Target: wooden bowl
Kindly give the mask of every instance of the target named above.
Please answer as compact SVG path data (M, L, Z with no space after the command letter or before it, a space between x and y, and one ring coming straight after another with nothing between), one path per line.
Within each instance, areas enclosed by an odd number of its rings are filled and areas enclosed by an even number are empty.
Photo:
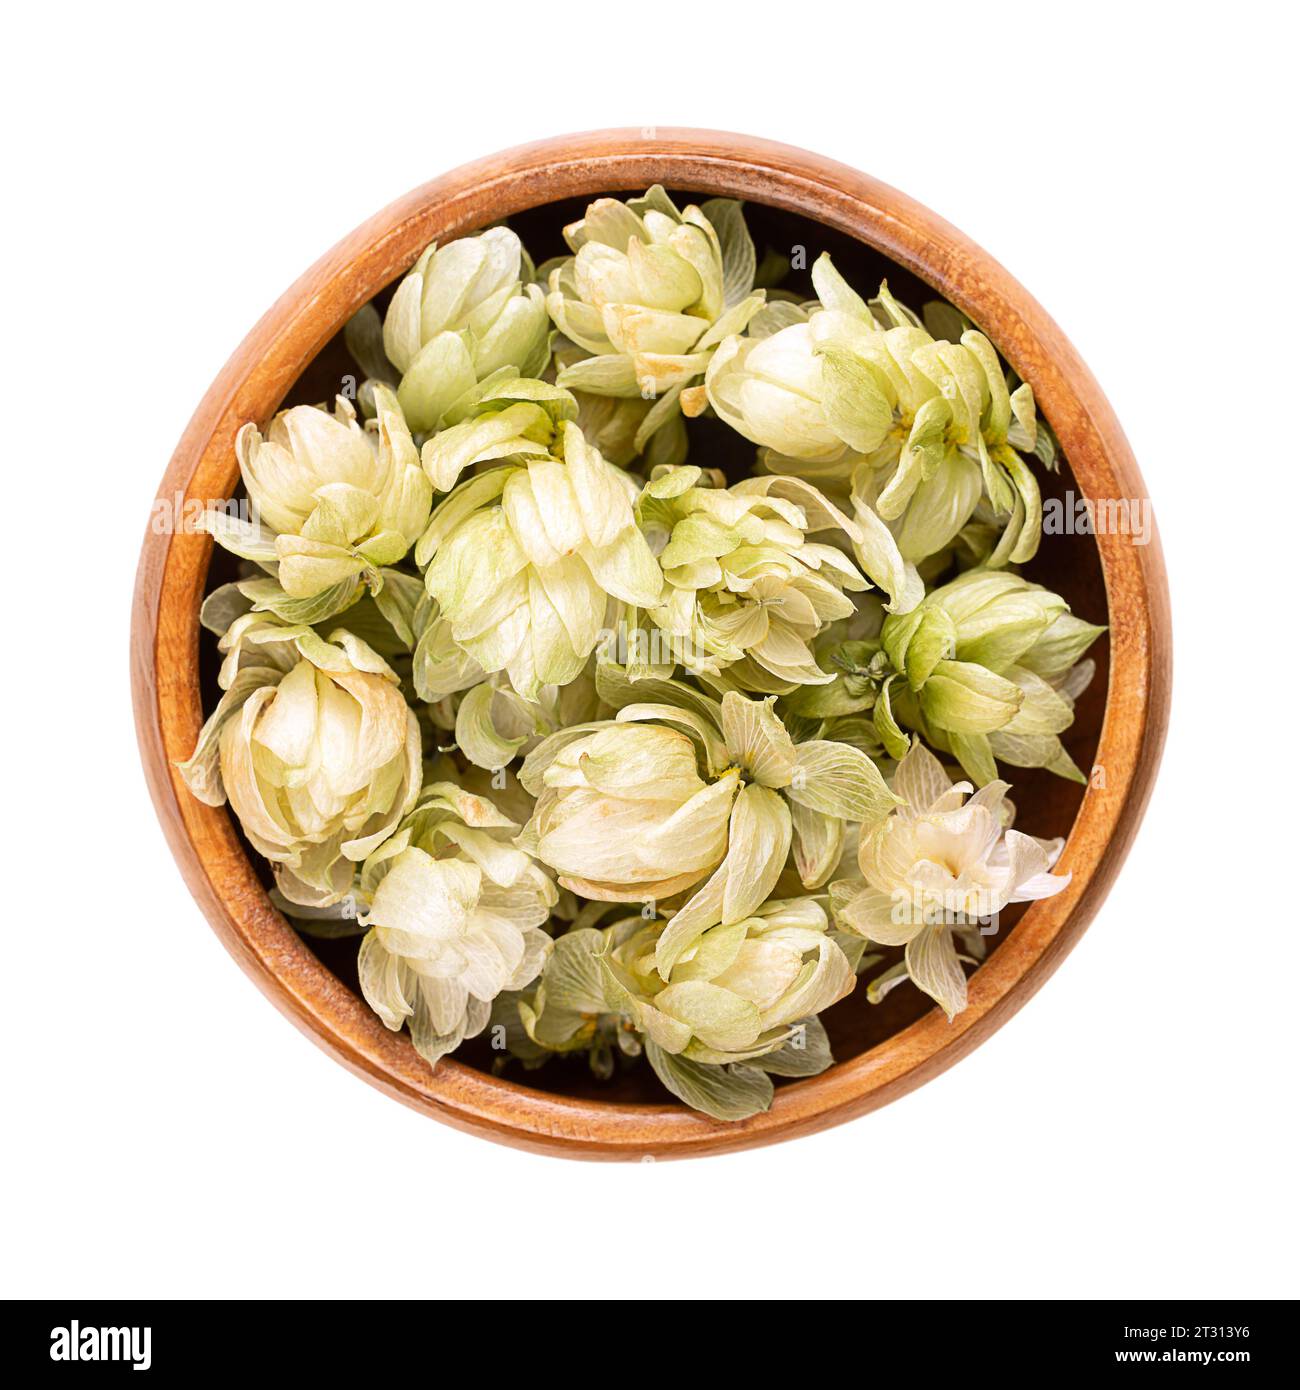
M134 601L131 670L137 731L150 789L168 841L196 901L226 946L275 1005L336 1059L395 1098L463 1129L521 1147L574 1157L636 1160L717 1153L808 1133L872 1110L943 1071L1004 1023L1056 969L1097 911L1132 842L1154 779L1166 728L1171 672L1171 642L1166 581L1157 538L1142 546L1125 533L1047 536L1030 574L1060 590L1082 618L1111 625L1095 681L1066 740L1080 767L1094 770L1086 790L1038 772L1014 776L1021 823L1037 834L1069 834L1061 866L1074 874L1068 890L1023 912L970 981L969 1008L951 1024L916 990L900 987L874 1008L858 992L825 1015L838 1062L816 1078L779 1084L772 1110L742 1123L719 1124L670 1101L642 1068L609 1085L596 1084L581 1065L555 1061L539 1072L493 1077L486 1048L464 1050L431 1072L403 1034L386 1029L355 991L354 942L324 948L301 938L272 904L231 816L190 797L173 766L193 751L213 663L206 639L201 676L198 608L210 582L211 540L200 534L155 534L151 528L142 549ZM339 389L339 333L348 316L399 278L429 241L451 239L509 215L539 261L559 248L558 229L590 196L662 183L674 191L745 198L759 245L805 246L808 266L824 246L859 287L885 272L906 303L930 286L976 321L1025 381L1062 444L1067 464L1058 478L1043 477L1045 495L1144 500L1145 488L1119 423L1090 373L1054 321L1004 269L947 223L900 193L840 164L767 140L703 130L599 131L544 141L481 160L426 184L376 215L308 270L255 326L208 391L179 443L159 489L161 498L225 499L237 488L234 434L246 420L264 422L286 401L325 399Z

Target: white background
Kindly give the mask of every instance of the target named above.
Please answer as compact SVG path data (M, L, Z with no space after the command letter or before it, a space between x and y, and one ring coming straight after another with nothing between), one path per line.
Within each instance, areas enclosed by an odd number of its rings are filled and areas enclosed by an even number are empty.
M3 374L9 401L3 488L10 559L3 685L8 921L4 951L0 1286L9 1295L719 1296L860 1297L1296 1295L1295 594L1297 344L1294 32L1279 5L687 5L537 2L526 5L27 6L6 20ZM370 214L414 185L477 156L551 133L615 125L724 127L784 139L869 171L945 215L1009 267L1061 323L1101 381L1126 428L1155 501L1173 588L1177 666L1172 728L1161 777L1135 850L1096 922L1065 966L1012 1022L955 1069L879 1113L807 1140L695 1163L600 1166L531 1157L460 1134L400 1107L335 1065L272 1009L228 957L188 896L158 829L139 768L128 699L127 636L133 570L155 488L189 413L246 330L306 265Z

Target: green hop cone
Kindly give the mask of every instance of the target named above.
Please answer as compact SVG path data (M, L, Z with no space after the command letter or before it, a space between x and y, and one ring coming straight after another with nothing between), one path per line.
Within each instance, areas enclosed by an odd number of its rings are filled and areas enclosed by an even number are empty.
M1082 778L1058 737L1073 724L1073 701L1090 679L1092 666L1081 657L1104 630L1075 618L1062 597L1006 571L976 569L931 592L915 611L887 618L880 640L896 674L876 708L877 726L887 743L901 740L900 722L923 733L935 746L952 753L981 786L995 777L995 759L1018 766L1043 767L1076 781Z
M996 353L984 335L967 328L956 343L935 339L884 287L871 305L850 289L824 254L812 270L818 302L757 318L749 335L724 341L710 363L706 383L709 400L723 420L763 448L766 467L850 492L859 522L873 532L874 566L883 570L901 564L911 569L955 543L983 502L1000 522L1000 536L987 557L991 566L1027 560L1035 553L1041 530L1041 504L1037 482L1016 449L1034 449L1038 433L1032 393L1024 384L1011 393ZM913 606L895 601L896 612Z
M677 971L679 983L711 987L671 990L654 969L655 940L664 923L637 915L619 918L601 930L592 925L604 915L590 903L571 931L557 939L535 990L501 999L493 1021L502 1025L506 1047L527 1066L537 1066L551 1056L585 1054L595 1075L608 1078L620 1057L626 1062L643 1054L668 1091L689 1106L720 1120L736 1121L770 1108L773 1095L772 1075L798 1077L818 1074L833 1062L825 1029L810 1011L831 1002L852 986L853 972L839 945L853 938L828 934L825 911L811 898L769 902L748 922L710 932ZM699 1029L678 1051L686 1029Z
M815 463L837 462L849 452L847 444L832 428L823 401L823 362L816 352L812 330L808 322L798 322L762 338L733 336L722 343L710 362L705 380L708 397L719 417L752 442L783 456ZM884 413L886 423L891 419L887 406Z

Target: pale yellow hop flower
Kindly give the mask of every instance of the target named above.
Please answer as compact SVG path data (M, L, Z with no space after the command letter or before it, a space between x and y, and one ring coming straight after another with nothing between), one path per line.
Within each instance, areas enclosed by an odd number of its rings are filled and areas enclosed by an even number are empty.
M249 614L235 622L220 643L227 655L220 678L225 694L203 729L194 754L181 769L194 795L214 806L229 801L253 847L274 865L278 889L291 901L308 907L337 903L350 890L356 865L385 840L419 793L421 744L418 725L401 692L396 674L367 644L340 628L326 642L310 627L284 624L260 614Z
M548 362L550 329L542 289L533 283L533 269L515 232L500 227L441 246L430 245L400 284L385 316L382 336L387 357L403 375L397 395L413 431L429 432L456 402L493 373L509 367L523 377L539 377Z
M537 457L491 470L460 483L437 508L416 557L428 565L425 582L458 649L470 655L484 674L505 671L517 693L535 701L542 686L567 684L580 673L598 643L610 598L643 607L656 602L662 587L662 573L634 519L637 484L588 446L577 426L566 421L561 438L562 458Z
M662 725L615 723L563 744L542 775L543 790L533 825L537 856L557 871L562 885L584 896L609 901L659 900L691 887L713 871L727 854L731 808L741 785L739 772L734 769L707 783L697 771L695 745L687 733Z
M710 362L705 380L710 400L719 417L750 441L787 457L814 462L836 462L848 453L848 447L829 424L823 402L822 368L811 326L799 321L762 338L733 336L722 343Z
M363 430L350 401L339 396L333 414L318 406L295 406L274 416L264 437L251 422L236 435L236 451L255 520L253 525L221 512L207 514L204 524L224 547L271 570L288 599L309 599L341 586L348 591L332 611L345 607L361 575L377 585L377 570L398 563L425 528L429 517L433 491L393 394L381 385L374 393L378 414Z
M1053 896L1068 887L1070 876L1049 873L1064 846L1062 840L1044 841L1004 827L1006 783L994 781L974 793L970 783L952 783L936 757L917 741L898 766L891 787L902 803L883 819L863 827L857 859L861 877L831 884L831 901L839 925L882 946L905 946L909 977L953 1017L966 1006L967 986L953 939L954 930L985 929L1007 905Z
M1024 383L1011 393L996 352L982 333L966 327L957 343L937 339L883 287L871 306L852 290L823 254L812 271L819 300L805 306L771 305L754 318L747 335L722 342L709 363L705 384L709 401L722 420L763 448L766 468L816 482L850 505L863 534L855 550L868 575L891 594L891 611L907 612L924 596L916 566L954 543L982 507L991 525L985 563L999 566L1032 558L1042 527L1038 483L1016 449L1034 450L1038 434L1032 391Z
M554 884L529 856L511 846L508 839L519 828L487 800L446 782L428 787L397 833L366 862L359 885L370 906L359 921L369 929L358 958L359 979L366 999L391 1030L408 1025L415 1048L431 1065L487 1025L493 1000L504 991L522 989L539 975L553 942L542 928L558 898Z
M895 801L874 764L858 749L823 739L795 744L769 701L756 701L730 690L718 702L674 680L629 680L621 670L605 663L597 668L597 690L619 717L559 731L542 741L526 758L519 778L538 803L518 843L558 873L561 885L594 900L656 902L671 898L669 925L658 939L659 967L664 978L702 933L718 923L734 923L754 915L769 898L795 844L838 840L840 823L874 821ZM807 887L830 876L817 854L795 854Z
M814 899L802 898L767 902L750 917L704 931L676 961L664 979L658 964L665 923L652 921L608 949L601 960L607 972L607 1002L631 1018L639 1030L666 1052L707 1064L735 1063L772 1053L795 1039L797 1023L816 1015L851 992L856 978L850 963L829 932L826 914Z
M639 506L642 528L658 552L666 583L661 602L647 610L648 619L673 638L672 655L696 673L713 676L724 673L728 684L763 693L787 693L803 683L828 683L833 677L818 666L811 645L832 623L855 613L849 592L869 589L868 581L841 549L810 537L828 532L844 537L854 526L806 482L784 478L749 479L730 488L701 487L701 470L691 466L658 474L644 490Z
M747 919L705 932L665 978L658 971L658 945L665 923L639 915L617 917L601 930L595 925L611 915L601 903L586 904L569 933L559 937L533 992L500 1000L492 1022L503 1027L506 1047L528 1061L556 1053L586 1052L594 1074L608 1079L620 1053L629 1058L643 1056L669 1093L691 1107L717 1119L737 1121L771 1108L774 1093L771 1076L802 1077L817 1075L834 1062L826 1032L816 1015L852 990L855 973L819 902L806 896L768 902Z
M640 451L655 432L676 417L683 388L702 375L718 342L742 329L763 302L763 292L752 293L755 253L738 203L721 199L679 210L660 186L629 202L601 198L589 206L584 217L564 230L574 255L550 267L546 307L566 338L592 356L563 367L559 384L594 394L619 397L659 397L660 404L638 428L635 448Z

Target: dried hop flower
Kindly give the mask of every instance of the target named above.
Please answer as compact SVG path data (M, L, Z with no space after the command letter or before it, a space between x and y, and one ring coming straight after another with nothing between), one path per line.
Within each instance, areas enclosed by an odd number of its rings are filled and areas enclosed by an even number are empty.
M587 445L576 425L565 421L560 439L562 459L546 455L492 469L460 483L438 507L417 549L417 562L427 564L426 585L457 647L471 656L484 674L505 670L516 692L535 700L541 687L574 680L598 643L610 597L643 607L658 600L663 575L633 517L636 484Z
M871 587L848 556L834 545L809 539L810 534L856 529L814 489L800 480L774 477L750 479L725 489L700 486L701 469L690 467L667 471L648 483L639 506L643 530L657 548L666 583L662 600L648 611L649 620L676 641L669 643L673 656L693 671L715 676L724 671L729 684L764 693L787 693L803 683L824 684L833 678L816 664L811 644L833 621L853 615L856 606L848 593Z
M519 828L487 800L446 782L426 786L418 803L395 834L367 860L360 878L360 892L370 905L359 921L369 928L358 958L359 979L366 999L388 1027L396 1031L407 1023L416 1050L431 1064L486 1027L493 1000L503 991L523 988L538 976L552 944L543 927L558 897L554 884L528 856L510 845L509 837Z
M377 570L400 561L427 525L433 492L392 391L379 385L374 393L378 416L361 429L351 402L339 396L333 414L317 406L296 406L275 415L264 437L251 422L240 429L235 446L255 520L251 523L221 511L207 513L203 522L222 546L267 568L289 600L308 600L334 591L339 596L328 610L308 613L313 622L348 605L357 595L360 575L378 587Z
M857 861L862 878L836 881L829 890L837 924L882 946L905 946L909 977L952 1017L966 1007L967 985L953 938L954 931L985 927L1006 905L1053 896L1067 886L1071 878L1048 872L1062 851L1063 840L1045 841L1005 828L1007 783L994 781L972 795L971 783L952 783L937 758L918 741L898 765L891 787L902 803L885 818L863 827Z
M542 289L532 282L534 270L515 232L499 227L442 246L430 245L399 285L383 322L383 345L388 358L402 374L397 396L412 430L422 433L432 430L455 402L492 374L507 367L525 378L540 376L549 356L549 326Z
M625 203L606 198L590 204L583 218L565 229L566 239L576 254L549 268L547 306L559 330L590 356L563 368L559 384L601 396L661 398L637 430L637 451L679 412L682 389L705 372L714 348L727 336L741 331L763 302L763 292L752 292L756 256L738 202L721 199L679 210L660 186L653 187L644 196Z
M852 991L856 976L848 960L828 930L827 915L814 899L767 902L750 917L706 930L677 960L665 979L658 966L658 945L666 928L663 922L646 923L601 957L607 973L607 1000L631 1018L638 1029L664 1051L708 1064L734 1063L784 1048L794 1037L792 1025L822 1011Z
M875 709L878 731L897 756L907 743L898 723L923 731L935 748L951 752L979 785L996 777L995 758L1016 766L1042 767L1075 781L1085 780L1059 739L1074 721L1074 699L1091 680L1092 663L1080 659L1104 629L1075 618L1061 596L1004 570L973 569L930 593L916 610L886 619L881 634L883 648L897 674L886 681Z
M620 707L617 719L568 728L541 741L524 762L519 778L538 803L519 843L556 871L561 885L593 900L657 902L687 894L656 943L663 978L709 927L751 917L770 896L798 835L796 863L808 884L823 880L830 867L809 845L838 842L833 822L873 822L895 803L878 770L864 753L848 745L818 739L795 746L769 701L755 701L730 690L719 703L673 680L627 681L616 668L598 667L597 687L606 703Z
M387 838L420 792L421 742L417 721L400 690L396 674L367 644L341 628L326 641L313 629L250 613L238 619L220 641L226 656L219 679L225 694L202 730L194 754L180 769L194 795L211 806L229 801L252 845L274 865L277 885L286 899L306 907L339 902L351 887L356 866Z

